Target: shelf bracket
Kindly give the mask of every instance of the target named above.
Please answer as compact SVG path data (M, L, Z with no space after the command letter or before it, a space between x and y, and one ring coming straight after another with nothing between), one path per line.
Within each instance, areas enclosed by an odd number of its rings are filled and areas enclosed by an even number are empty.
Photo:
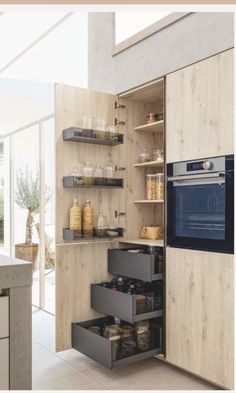
M121 167L116 165L115 167L115 171L122 171L126 170L126 167Z
M125 105L117 102L115 102L115 109L125 108L124 109L127 107Z
M118 212L116 209L115 211L115 218L122 216L125 216L127 214L124 212Z
M115 118L115 123L116 127L118 125L124 125L127 123L125 121L117 120L119 119Z

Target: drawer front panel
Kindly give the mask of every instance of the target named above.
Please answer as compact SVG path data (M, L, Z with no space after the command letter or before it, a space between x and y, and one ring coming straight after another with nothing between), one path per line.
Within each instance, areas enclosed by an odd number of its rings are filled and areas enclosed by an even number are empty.
M163 310L159 310L136 314L136 295L131 295L104 287L103 287L98 284L91 284L91 307L97 311L102 312L109 315L113 315L125 321L132 323L136 321L158 317L163 315Z
M0 390L9 390L9 339L7 338L3 339L0 339Z
M151 357L161 353L162 351L162 328L159 324L152 323L150 347L146 352L137 351L133 356L123 357L121 352L116 354L114 359L114 352L112 349L112 343L110 340L103 337L88 330L88 327L95 326L101 326L101 333L104 326L109 324L113 324L114 322L113 318L109 317L105 317L89 321L72 324L72 347L80 352L96 361L106 367L110 369L132 363L136 361Z
M155 266L154 255L149 255L141 253L134 253L124 250L120 249L109 249L108 252L108 272L114 274L137 279L145 281L151 281L160 279L164 278L162 274L155 274Z
M9 336L9 297L7 296L0 296L0 339L3 338L5 338Z

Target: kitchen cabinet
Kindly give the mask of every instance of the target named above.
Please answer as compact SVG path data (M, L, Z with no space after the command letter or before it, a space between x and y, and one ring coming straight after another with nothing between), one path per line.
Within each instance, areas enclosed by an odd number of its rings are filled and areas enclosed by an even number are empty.
M234 154L233 121L234 103L233 99L234 73L234 51L231 49L168 75L166 78L166 159L168 163L230 154Z
M94 320L104 315L97 311L114 314L115 306L120 302L128 302L129 308L125 314L130 322L140 318L134 314L136 305L134 296L117 296L118 301L112 298L114 303L106 306L97 303L105 290L98 285L92 286L92 294L98 290L101 296L91 303L91 285L105 281L109 281L112 277L112 273L108 271L108 249L117 249L128 243L163 247L163 240L152 240L150 244L146 239L139 239L139 234L142 226L164 225L164 204L162 200L157 203L147 203L146 192L146 174L159 172L163 173L165 162L153 162L146 166L137 166L140 152L144 147L151 152L155 149L164 149L164 120L160 119L146 126L146 112L163 112L164 100L164 79L152 83L146 88L137 89L133 92L118 96L65 85L55 85L55 135L56 157L56 300L56 350L60 351L72 347L71 324ZM99 210L103 210L105 216L114 220L119 228L123 228L123 239L103 238L65 240L62 230L68 227L69 213L73 198L77 198L81 207L87 199L90 199L96 215ZM76 176L70 176L73 168L88 160L94 167L96 162L105 163L111 159L116 166L116 177L121 180L117 187L104 187L93 185L89 187L76 184ZM79 136L78 132L84 128L84 119L87 115L95 119L104 119L110 125L117 124L118 143L108 143L102 140ZM152 276L156 277L150 257L147 270L140 268L140 274L146 274L149 282ZM160 316L162 312L150 313L150 318ZM94 130L96 135L96 120Z
M228 388L233 388L233 375L234 371L233 360L234 349L233 330L233 265L234 259L233 255L166 247L166 359L171 363L215 383Z
M0 322L0 339L3 338L9 337L9 297L7 296L0 296L0 317L1 315Z

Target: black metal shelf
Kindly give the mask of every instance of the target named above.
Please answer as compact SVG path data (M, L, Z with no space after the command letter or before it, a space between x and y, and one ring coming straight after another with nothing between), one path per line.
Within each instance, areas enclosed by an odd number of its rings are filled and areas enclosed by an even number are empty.
M112 188L123 188L123 179L105 179L105 183L107 180L107 184L80 184L78 183L81 183L81 178L76 176L64 176L63 179L63 187L66 188L72 187L77 188L103 188L107 189ZM95 183L96 183L96 177L95 179Z
M113 146L120 145L124 143L124 135L119 133L111 134L113 133L99 131L99 135L101 135L104 137L98 139L96 130L85 129L77 127L69 127L71 128L64 129L63 132L63 140L66 141L71 141L83 143L97 144L102 145Z
M124 232L123 228L117 228L113 230L118 233L117 236L109 236L109 235L102 237L95 236L89 237L84 237L82 236L78 237L78 231L72 230L68 228L63 228L63 239L67 241L74 241L84 243L85 241L90 242L102 240L109 240L116 239L123 236L123 232Z

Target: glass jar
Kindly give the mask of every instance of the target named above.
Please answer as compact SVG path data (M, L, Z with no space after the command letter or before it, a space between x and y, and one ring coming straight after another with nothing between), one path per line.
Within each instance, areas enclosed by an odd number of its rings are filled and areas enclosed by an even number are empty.
M98 139L105 139L105 133L107 125L106 120L102 118L96 118L95 123L95 129L96 129L95 133L95 137Z
M126 341L134 341L135 339L135 330L133 326L128 325L124 325L123 327L122 325L122 332L121 339L123 342Z
M136 329L135 328L136 334L136 338L137 348L141 351L146 351L149 349L150 345L150 326L149 321L139 321L141 322L137 322Z
M104 171L105 176L106 180L106 185L114 185L115 173L115 166L113 162L112 161L108 161L106 164Z
M143 148L139 155L139 159L138 159L140 163L143 163L151 161L151 159L150 154L146 148Z
M97 162L96 165L94 173L95 180L95 184L98 185L104 185L105 182L104 173L103 169L102 164L101 162Z
M146 175L147 181L147 199L150 200L156 200L157 198L157 192L156 175L154 174L148 174Z
M103 237L107 236L108 225L107 224L107 219L105 215L103 214L103 210L101 210L98 212L98 216L96 217L95 224L94 233L95 231L95 236L99 237Z
M115 237L119 235L118 229L116 224L114 220L110 220L109 227L108 225L108 230L107 232L108 236L113 237Z
M114 361L117 360L117 356L119 351L120 351L120 336L118 335L116 336L111 336L109 339L109 340L111 343L112 360Z
M118 137L117 126L113 125L109 125L108 129L109 127L110 139L111 139L115 142L118 142L119 138Z
M86 185L93 185L94 183L94 171L92 166L89 161L86 161L82 169L83 179L83 184Z
M153 150L152 157L153 161L157 161L162 162L163 160L163 150L159 149L155 149L157 150Z
M146 119L146 124L149 124L155 122L157 119L158 113L154 112L149 112L148 114L147 112Z
M74 176L74 184L77 185L82 185L83 183L82 171L80 167L78 166L79 167L74 167L73 170L72 170L70 175L73 176Z
M130 340L132 341L126 341L122 342L121 346L122 348L122 353L124 357L126 357L134 355L136 352L136 345L135 341Z
M156 199L159 200L163 200L164 198L164 174L162 173L157 173L156 176L156 188L157 186L156 195Z
M91 137L95 136L93 135L92 124L92 120L93 122L92 116L88 115L84 115L83 118L83 125L82 136L87 137L93 138Z
M108 339L111 337L116 336L120 336L120 334L121 330L119 325L117 324L112 324L114 325L109 325L105 326L103 336Z
M84 205L82 211L82 229L83 237L88 238L93 236L94 218L94 211L92 206L90 200L87 200Z

